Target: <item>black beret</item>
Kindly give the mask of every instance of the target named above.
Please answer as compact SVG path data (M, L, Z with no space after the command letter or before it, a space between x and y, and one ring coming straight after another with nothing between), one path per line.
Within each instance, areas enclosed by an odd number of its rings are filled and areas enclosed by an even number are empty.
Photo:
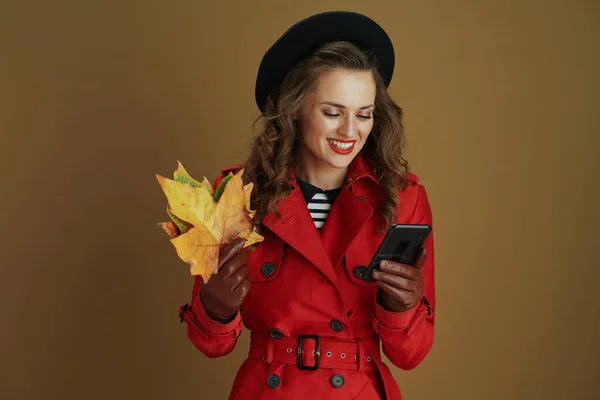
M279 86L296 62L310 55L315 48L321 44L333 41L348 41L370 49L377 57L379 64L378 69L387 88L391 81L394 69L395 59L393 45L389 37L382 27L368 17L359 13L343 11L330 11L313 15L294 24L269 48L263 57L258 70L255 91L255 99L260 110L264 112L268 96L274 88Z

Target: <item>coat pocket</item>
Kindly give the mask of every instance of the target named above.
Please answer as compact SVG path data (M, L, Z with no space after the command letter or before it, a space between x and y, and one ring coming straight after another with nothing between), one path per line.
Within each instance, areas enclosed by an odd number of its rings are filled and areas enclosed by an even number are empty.
M248 264L248 275L251 282L266 282L274 279L278 276L282 266L283 254L285 243L280 239L272 235L268 235L253 252L249 253Z
M361 234L347 250L344 256L344 263L348 276L352 283L364 288L370 288L374 290L377 288L377 284L363 279L366 273L369 264L376 253L379 246L383 239L384 234L376 232L367 231Z
M349 252L344 258L344 262L347 273L351 282L361 287L365 288L369 288L376 289L378 285L374 282L365 281L363 278L371 258L362 256Z

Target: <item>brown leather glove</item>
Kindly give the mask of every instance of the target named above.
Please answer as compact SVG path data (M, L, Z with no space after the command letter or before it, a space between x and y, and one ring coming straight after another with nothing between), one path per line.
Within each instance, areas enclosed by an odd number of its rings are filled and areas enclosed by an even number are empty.
M380 266L381 271L377 270L373 270L373 275L380 289L378 297L378 301L381 306L388 311L399 312L407 311L418 305L423 294L424 286L422 271L426 258L427 249L423 249L413 266L390 261L381 261Z
M242 239L237 239L221 249L219 255L218 272L209 279L207 283L201 280L202 284L200 292L200 299L207 314L212 319L224 323L231 321L235 316L245 297L250 287L250 281L248 277L248 271L246 263L248 259L247 249L242 250L245 241Z

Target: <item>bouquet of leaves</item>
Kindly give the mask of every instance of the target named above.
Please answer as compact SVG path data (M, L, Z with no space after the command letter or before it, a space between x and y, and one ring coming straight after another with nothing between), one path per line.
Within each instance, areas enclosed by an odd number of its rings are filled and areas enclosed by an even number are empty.
M246 239L245 247L261 242L264 238L256 232L252 221L255 211L250 210L250 202L253 183L243 185L242 177L243 169L235 174L231 173L223 178L216 191L205 177L201 183L190 176L178 160L178 167L172 180L156 174L157 179L168 201L167 213L171 220L157 223L169 236L179 258L190 265L191 275L201 275L205 283L217 272L220 248L238 238Z

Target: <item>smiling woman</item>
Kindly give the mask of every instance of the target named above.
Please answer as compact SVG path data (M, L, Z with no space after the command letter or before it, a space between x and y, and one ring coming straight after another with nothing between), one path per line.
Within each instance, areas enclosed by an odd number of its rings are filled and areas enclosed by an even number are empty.
M256 99L264 120L264 129L257 135L245 164L224 169L215 186L230 172L244 168L244 181L253 184L252 209L257 210L253 221L264 239L251 253L240 249L244 243L234 242L220 251L219 270L206 284L198 277L194 285L192 304L181 307L181 318L188 323L188 335L196 347L210 358L231 353L244 324L251 332L250 353L236 375L229 400L246 399L401 399L400 391L381 355L380 347L394 365L403 369L415 368L427 355L432 345L435 308L433 273L433 233L424 244L425 249L414 265L386 262L370 283L363 279L365 269L391 223L432 225L432 216L425 189L409 171L401 153L404 141L401 110L386 93L394 66L394 50L384 30L372 20L360 14L343 12L317 14L294 25L264 55L257 78Z
M328 41L315 46L311 55L294 64L283 81L275 86L260 106L264 108L263 116L265 127L255 140L249 158L245 164L247 180L257 185L255 205L257 209L255 223L260 227L263 217L269 212L276 212L275 205L289 193L288 176L292 168L296 176L306 180L325 190L341 186L351 162L359 153L369 160L383 190L387 192L387 198L383 201L381 210L388 225L394 221L398 200L397 191L403 189L407 183L407 163L402 154L403 145L405 140L402 123L402 110L389 96L387 89L391 76L382 76L393 61L388 53L378 54L370 47L355 41Z
M322 72L314 84L314 88L308 95L298 113L298 135L301 143L299 147L296 173L299 178L306 180L324 189L333 189L341 186L347 173L346 169L352 160L362 149L373 127L372 113L376 94L376 85L371 71L355 71L343 68L337 68Z

